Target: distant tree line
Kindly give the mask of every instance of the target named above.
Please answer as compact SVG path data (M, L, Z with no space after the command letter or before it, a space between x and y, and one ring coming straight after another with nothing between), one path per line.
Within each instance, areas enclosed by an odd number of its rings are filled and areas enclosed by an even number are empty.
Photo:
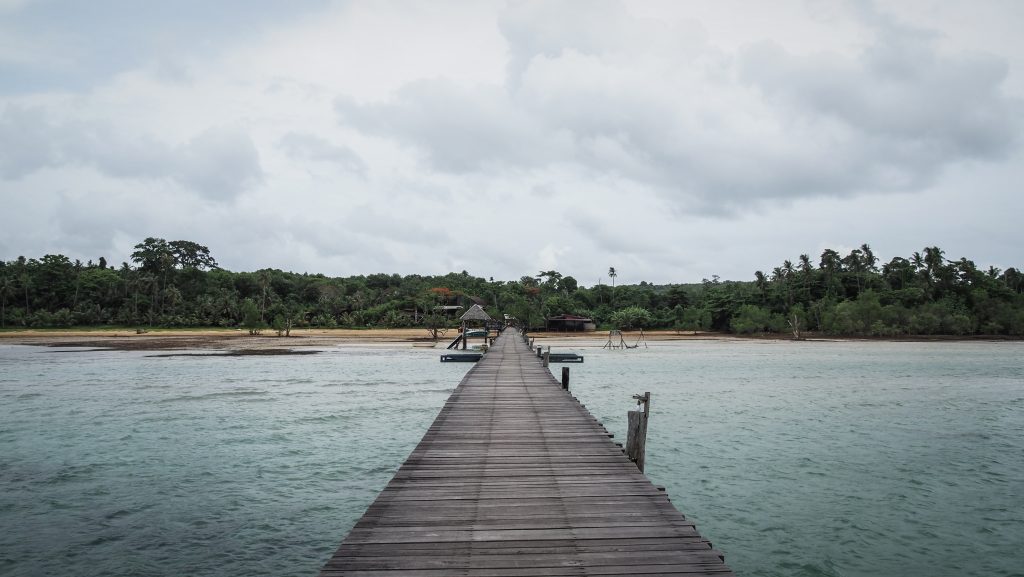
M441 306L481 304L496 319L507 313L534 329L544 328L547 317L566 313L592 319L602 328L639 328L756 333L807 332L856 336L938 335L1024 335L1024 279L1016 268L979 270L970 259L948 260L937 246L880 265L867 244L844 256L828 248L816 263L805 253L794 262L787 260L767 274L757 270L752 281L720 281L716 276L699 284L580 286L575 278L550 270L511 281L477 278L465 271L437 276L372 274L338 278L265 269L254 272L232 272L219 268L207 247L193 242L146 238L120 267L110 267L104 258L84 263L59 255L0 262L0 325L4 328L91 326L156 327L241 327L255 334L269 327L284 335L294 327L422 327L433 332L453 322ZM608 269L613 282L618 273Z

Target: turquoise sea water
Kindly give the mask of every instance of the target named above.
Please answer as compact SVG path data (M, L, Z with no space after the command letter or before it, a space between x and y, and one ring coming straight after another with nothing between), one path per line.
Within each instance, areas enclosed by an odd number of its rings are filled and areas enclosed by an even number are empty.
M424 432L469 365L438 363L439 350L406 347L332 348L317 355L276 357L157 357L145 352L88 351L0 345L0 575L129 575L314 575ZM653 392L646 472L723 552L739 575L1024 575L1024 343L937 343L689 341L627 351L580 349L587 363L572 366L572 391L621 439L632 393Z

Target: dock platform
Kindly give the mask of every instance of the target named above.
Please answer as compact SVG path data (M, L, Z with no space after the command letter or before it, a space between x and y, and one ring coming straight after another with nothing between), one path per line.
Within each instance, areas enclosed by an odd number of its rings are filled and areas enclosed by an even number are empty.
M321 570L320 577L563 576L598 575L685 575L689 577L732 575L722 556L637 468L591 414L560 385L516 331L510 327L464 377L418 445Z
M451 353L449 354L442 354L440 358L441 362L477 362L483 357L483 353Z

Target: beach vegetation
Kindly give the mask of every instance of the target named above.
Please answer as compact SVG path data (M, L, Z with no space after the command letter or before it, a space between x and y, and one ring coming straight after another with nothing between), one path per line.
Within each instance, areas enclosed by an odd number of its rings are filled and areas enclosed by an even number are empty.
M652 315L648 310L639 306L632 305L619 310L611 314L610 321L611 326L617 329L624 330L638 329L652 326Z
M57 254L0 260L0 329L95 327L235 327L257 334L269 326L285 337L294 328L373 328L422 327L430 338L442 338L460 312L479 302L496 319L508 314L534 330L543 328L548 317L565 314L591 318L600 329L671 329L679 331L715 331L742 334L817 334L866 337L1003 335L1024 337L1024 276L1018 268L979 267L968 258L951 259L941 247L930 246L912 254L881 261L866 242L844 254L827 248L815 259L808 252L754 272L750 280L724 280L716 276L691 284L618 283L626 271L608 267L609 282L581 287L575 277L553 269L507 281L475 277L466 271L437 275L370 274L341 277L267 269L237 272L221 269L208 248L198 242L150 237L143 240L120 266L110 266L105 256L84 262Z
M255 302L251 299L247 299L243 301L241 308L243 317L242 322L242 327L248 330L250 335L260 335L265 326L265 324L260 315L260 311Z

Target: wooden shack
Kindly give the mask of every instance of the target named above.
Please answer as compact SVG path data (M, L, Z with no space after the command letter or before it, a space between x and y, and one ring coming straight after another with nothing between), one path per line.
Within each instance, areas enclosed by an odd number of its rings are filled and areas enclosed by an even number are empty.
M546 318L545 330L557 332L587 332L596 330L596 325L592 319L580 316L564 314Z

